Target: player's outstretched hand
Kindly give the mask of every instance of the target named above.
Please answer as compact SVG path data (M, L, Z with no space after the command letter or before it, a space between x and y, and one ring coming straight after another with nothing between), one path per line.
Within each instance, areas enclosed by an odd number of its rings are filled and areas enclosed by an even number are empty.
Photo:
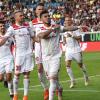
M60 25L56 24L58 25L52 26L52 29L55 31L59 29L60 27Z

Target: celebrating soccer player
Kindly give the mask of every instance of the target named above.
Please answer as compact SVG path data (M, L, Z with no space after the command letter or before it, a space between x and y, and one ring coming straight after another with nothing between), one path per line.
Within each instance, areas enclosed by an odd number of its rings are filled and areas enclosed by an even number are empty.
M10 48L12 43L12 39L10 38L3 44L5 45L1 45L0 43L0 81L4 80L4 74L6 74L6 78L7 82L10 95L11 98L13 98L13 86L12 77L12 73L14 65L13 60L13 56L12 56ZM4 24L4 22L2 21L0 21L0 40L2 40L5 34L6 30Z
M10 38L8 37L12 37L13 36L15 40L15 46L16 46L15 50L16 48L15 53L15 69L13 82L14 92L14 96L13 100L18 100L18 85L20 73L22 73L24 76L23 85L24 83L24 93L23 100L28 100L28 95L29 81L29 77L30 73L33 69L34 64L33 66L32 47L32 39L34 39L34 33L31 28L30 28L28 24L24 23L24 16L22 11L15 11L14 14L15 20L15 24L14 24L8 28L7 33L6 33L4 38L0 41L0 44L4 45L3 44Z
M42 60L41 46L40 43L35 42L35 63L37 64L38 70L38 77L40 81L42 86L44 89L44 100L48 100L49 93L47 84L45 74L43 69ZM36 8L35 12L36 18L32 20L32 26L34 27L33 30L35 31L35 35L37 35L38 31L37 33L37 28L41 26L42 25L42 21L40 19L40 14L44 9L44 4L40 3L39 3Z
M64 39L66 43L65 57L66 65L67 72L71 80L71 83L70 88L73 88L75 84L75 81L71 67L71 63L73 59L77 62L82 71L84 75L85 83L86 87L88 84L88 77L85 65L83 64L82 53L79 43L81 39L81 35L79 30L75 30L77 31L69 31L64 33ZM65 27L73 26L73 21L71 17L70 16L66 16L68 17L65 17L65 23L64 21Z

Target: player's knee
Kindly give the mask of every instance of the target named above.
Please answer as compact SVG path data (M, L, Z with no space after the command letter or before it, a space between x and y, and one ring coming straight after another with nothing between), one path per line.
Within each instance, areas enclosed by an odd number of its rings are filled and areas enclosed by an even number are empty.
M20 73L15 73L15 75L13 76L19 77L20 75Z
M19 79L19 75L14 74L16 75L13 76L15 77L13 78L18 80Z
M56 80L54 79L50 79L50 89L56 89L57 87Z
M29 79L29 75L24 75L24 79Z
M72 66L68 65L67 64L66 68L70 68Z
M6 81L7 80L9 82L13 79L11 77L7 77Z
M48 78L50 79L48 80L57 80L58 78L57 74L52 74L51 75L50 74Z
M38 73L43 73L43 68L44 67L40 66L38 68Z
M6 75L6 79L8 82L12 80L12 74L11 73L7 73Z
M71 66L71 62L69 61L67 61L66 64L67 67L70 67Z
M71 63L67 63L66 66L67 67L69 68L71 65Z

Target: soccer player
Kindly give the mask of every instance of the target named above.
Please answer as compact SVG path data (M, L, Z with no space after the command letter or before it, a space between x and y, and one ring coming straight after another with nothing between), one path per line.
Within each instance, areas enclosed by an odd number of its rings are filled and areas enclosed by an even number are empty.
M81 69L84 75L85 83L86 87L88 84L88 77L85 65L83 64L82 53L79 43L81 39L81 37L80 30L75 30L77 31L71 31L65 32L64 36L66 44L65 58L66 64L66 69L69 76L71 80L70 88L73 88L75 84L75 81L71 67L71 63L73 59L74 60L78 63L78 65ZM65 16L65 22L64 22L66 27L71 26L73 26L73 21L71 17L67 16L66 18Z
M59 43L60 37L60 33L64 31L68 31L68 30L72 31L77 29L77 27L62 27L61 26L56 24L52 24L50 20L50 16L48 12L49 11L43 10L45 11L41 12L40 17L42 22L43 22L42 26L41 26L37 28L37 33L38 31L37 37L40 42L42 54L42 59L43 65L45 72L48 76L49 82L50 83L49 90L49 100L53 100L54 96L54 93L57 88L58 90L58 100L62 100L62 89L59 83L58 73L60 69L60 63L61 53L62 55Z
M12 77L12 73L14 65L13 61L13 57L11 53L10 48L12 43L12 39L9 38L4 44L5 45L0 45L0 81L3 81L4 79L4 74L6 76L6 80L7 82L10 95L11 98L13 98L13 86ZM0 38L1 40L4 36L6 31L4 24L4 22L2 21L0 21Z
M14 96L13 100L18 100L18 87L19 77L21 73L24 75L23 83L24 85L24 93L23 100L28 100L28 95L29 81L29 77L30 73L33 69L34 64L33 66L32 47L32 39L34 39L34 33L31 28L30 28L28 24L24 23L24 19L23 12L21 11L15 11L14 13L15 23L16 24L14 24L8 28L7 32L6 32L5 36L0 42L0 44L4 45L3 44L10 38L8 37L12 37L13 36L15 40L15 46L16 46L15 50L16 48L15 53L15 69L13 83L14 92Z
M35 61L37 65L38 69L38 77L42 86L44 90L44 100L48 100L49 93L48 88L48 87L45 74L43 68L42 61L42 57L40 56L42 56L40 43L35 42ZM42 21L40 19L40 14L44 9L44 4L43 3L39 3L36 8L35 12L36 18L32 20L32 26L35 28L33 28L35 32L35 35L37 35L38 31L37 33L37 28L41 26L42 25Z
M42 26L38 27L37 31L38 29L38 32L37 37L41 39L40 40L42 55L43 65L45 72L48 76L49 82L50 82L49 93L49 100L53 100L55 90L58 89L58 100L62 100L62 97L60 89L58 86L59 86L58 77L58 72L60 68L60 61L61 53L59 45L59 40L60 34L56 34L54 29L52 29L56 26L52 26L52 25L49 20L50 20L48 11L44 10L45 11L41 12L40 17L43 23Z

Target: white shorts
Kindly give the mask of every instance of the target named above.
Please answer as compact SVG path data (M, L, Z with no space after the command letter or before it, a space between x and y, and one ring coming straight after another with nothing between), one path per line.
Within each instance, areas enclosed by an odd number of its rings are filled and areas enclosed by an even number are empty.
M60 58L58 58L54 59L45 61L43 61L43 65L44 69L48 76L48 78L55 76L57 76L58 73L60 68Z
M12 73L13 71L14 66L14 62L13 58L9 58L7 59L2 60L4 61L0 61L0 74L8 73Z
M74 60L78 63L82 63L82 53L81 52L75 53L67 53L66 51L65 56L65 61L70 60Z
M30 55L20 56L16 56L15 59L15 73L20 73L29 72L33 70L34 66L33 60L33 56L29 54Z

